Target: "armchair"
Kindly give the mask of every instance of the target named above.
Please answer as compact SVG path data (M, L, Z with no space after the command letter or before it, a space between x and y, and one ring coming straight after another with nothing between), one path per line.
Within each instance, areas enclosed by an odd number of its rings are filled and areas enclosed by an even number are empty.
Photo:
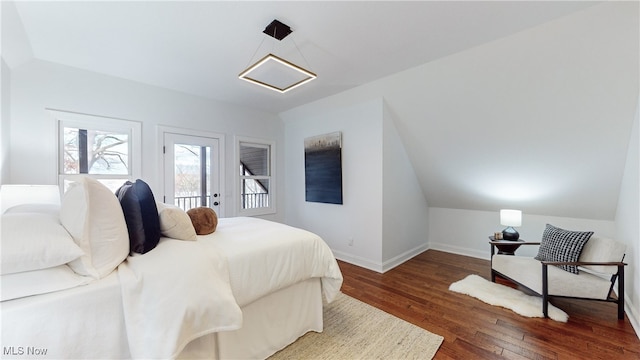
M495 253L496 242L491 242L491 281L495 282L496 275L522 286L543 297L543 316L548 317L548 303L549 297L564 297L605 301L617 303L618 307L618 319L624 319L624 260L625 245L615 240L592 236L586 243L577 261L541 261L531 257L512 255L503 255ZM573 265L578 266L579 272L575 274L561 269L558 265ZM611 294L617 280L617 297ZM521 245L540 245L540 242L526 242Z

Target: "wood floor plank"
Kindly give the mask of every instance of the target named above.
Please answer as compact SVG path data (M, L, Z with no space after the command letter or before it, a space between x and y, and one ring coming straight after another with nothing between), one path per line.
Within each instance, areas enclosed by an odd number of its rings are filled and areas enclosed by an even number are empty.
M383 274L378 273L344 262L338 261L344 277L342 292L414 324L444 337L444 341L434 359L640 359L640 341L628 320L617 320L616 305L602 302L568 299L552 299L554 304L569 314L569 322L561 323L548 319L522 317L506 309L489 305L471 297L449 291L448 286L472 273L490 279L490 261L433 250L429 250ZM509 281L498 279L499 283L514 287Z

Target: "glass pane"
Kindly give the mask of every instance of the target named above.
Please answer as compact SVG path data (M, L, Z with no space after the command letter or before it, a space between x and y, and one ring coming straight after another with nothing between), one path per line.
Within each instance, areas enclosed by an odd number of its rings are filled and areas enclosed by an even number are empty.
M210 156L211 148L185 144L174 144L174 164L175 194L174 192L175 205L180 207L185 210L201 206L210 206L210 189L206 188L210 181L210 171L211 167L210 160Z
M240 143L240 164L243 171L243 175L266 176L270 176L269 163L269 146L245 143Z
M116 175L129 175L129 135L124 133L85 129L72 128L64 127L64 139L63 174L79 174Z
M101 179L99 178L95 180L97 180L111 190L111 191L115 193L120 187L126 183L129 179L124 179L126 178L120 179Z
M78 129L68 128L64 127L64 137L63 166L63 174L79 174L80 165L79 164L78 134Z
M115 193L118 189L128 181L131 180L127 178L111 178L107 179L101 178L94 178L98 181L104 185L110 190ZM80 179L76 177L63 178L63 191L66 192L72 184Z
M242 183L241 204L243 209L251 209L256 208L269 207L269 179L242 179Z

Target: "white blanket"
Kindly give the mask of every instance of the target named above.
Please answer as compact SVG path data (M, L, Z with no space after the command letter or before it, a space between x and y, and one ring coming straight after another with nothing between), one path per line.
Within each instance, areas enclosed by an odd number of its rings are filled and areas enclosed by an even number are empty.
M234 298L229 285L226 260L221 255L205 246L199 241L182 241L163 238L155 249L143 255L130 257L117 268L122 288L123 309L130 351L133 358L175 358L191 340L212 332L234 330L240 328L242 323L242 313Z
M216 231L210 235L198 236L198 242L218 253L223 253L228 261L231 286L238 305L244 306L270 293L310 278L321 278L323 295L330 303L340 290L343 278L336 260L328 245L317 235L308 231L286 225L257 218L241 217L233 218L221 218Z

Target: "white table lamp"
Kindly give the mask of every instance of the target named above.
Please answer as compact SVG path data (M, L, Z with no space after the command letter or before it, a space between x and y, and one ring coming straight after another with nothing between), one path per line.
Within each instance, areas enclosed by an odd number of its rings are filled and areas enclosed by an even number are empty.
M517 226L521 226L522 220L522 213L520 210L504 209L500 209L500 221L501 225L508 226L502 232L504 240L509 240L514 241L519 239L519 233L512 227Z

